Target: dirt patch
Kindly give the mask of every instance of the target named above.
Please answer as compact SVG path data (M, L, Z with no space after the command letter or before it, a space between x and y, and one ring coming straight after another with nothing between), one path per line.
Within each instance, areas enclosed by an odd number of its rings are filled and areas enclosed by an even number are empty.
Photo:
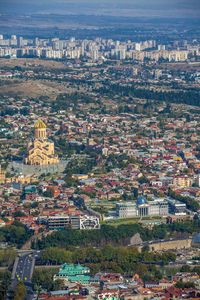
M30 80L26 81L22 80L17 83L10 81L10 83L8 84L2 85L0 91L0 95L10 96L11 97L19 96L27 98L37 98L41 96L47 96L53 99L55 99L58 94L63 93L72 93L73 89L69 88L67 83L51 82L53 81L43 80Z
M29 68L34 69L43 69L47 70L56 69L65 69L67 68L65 64L63 62L59 62L54 60L44 60L37 58L24 58L10 59L0 58L0 68L6 68L4 67L10 68L19 67L27 69Z
M161 67L162 69L178 71L188 71L188 72L192 71L196 72L194 71L200 71L200 62L188 63L182 62L184 63L163 63L159 65L158 66L159 69Z

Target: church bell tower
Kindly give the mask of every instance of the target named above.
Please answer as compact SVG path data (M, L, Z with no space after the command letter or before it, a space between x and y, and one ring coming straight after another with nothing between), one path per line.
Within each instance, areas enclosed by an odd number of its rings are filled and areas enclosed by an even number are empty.
M40 139L46 139L47 135L46 131L46 127L47 127L42 120L37 120L39 121L35 124L34 129L35 138Z

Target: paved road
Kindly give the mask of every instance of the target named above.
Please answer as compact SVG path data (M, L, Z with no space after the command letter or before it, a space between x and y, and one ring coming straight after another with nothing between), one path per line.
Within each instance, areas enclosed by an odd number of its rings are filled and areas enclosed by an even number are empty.
M15 274L15 279L18 279L24 281L31 281L31 276L32 274L31 269L32 271L32 266L34 263L34 258L30 253L30 257L29 255L24 255L20 257L19 258L19 259Z
M189 239L187 238L171 238L167 239L155 240L143 242L140 244L136 244L132 246L141 246L150 245L150 246L154 244L161 243L176 241L179 241ZM131 246L131 244L127 245L130 246Z
M40 252L38 251L20 251L22 252L18 252L18 257L16 261L16 265L14 269L13 270L12 277L12 281L9 290L12 292L15 288L16 285L19 280L23 281L26 287L27 293L25 300L32 300L34 294L33 290L33 286L31 282L31 279L32 275L35 265L35 260L39 255L40 257ZM10 299L12 293L9 293L7 299Z

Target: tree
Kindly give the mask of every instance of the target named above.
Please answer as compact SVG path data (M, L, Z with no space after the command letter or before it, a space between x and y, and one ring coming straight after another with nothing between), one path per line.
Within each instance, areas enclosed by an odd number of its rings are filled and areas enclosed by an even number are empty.
M183 265L180 270L180 272L190 272L191 271L191 267L188 265Z
M14 292L14 300L23 300L26 295L26 288L23 282L21 281L19 281L16 286Z
M145 252L149 252L150 248L149 249L149 245L146 245L142 247L142 252L144 253Z
M184 282L181 280L179 281L175 284L175 287L182 289L189 288L194 288L195 286L194 282Z
M112 260L115 249L115 248L110 245L106 245L102 250L102 253L105 260L110 261Z
M71 252L64 249L49 247L51 248L45 248L47 249L43 250L41 259L43 263L60 264L67 262L67 263L71 263L72 261L72 254Z
M138 196L138 190L139 189L135 188L133 190L134 199L135 197L137 200Z
M149 180L144 176L143 176L139 178L138 181L140 184L147 183L149 183Z
M6 299L6 294L8 290L8 288L11 282L11 272L6 270L7 271L0 271L0 299Z
M16 217L14 218L19 217L25 217L26 215L24 212L20 211L16 211L13 215L13 217Z
M33 230L28 230L27 227L18 221L14 221L12 224L4 226L5 227L0 228L0 238L3 237L4 241L8 242L10 244L14 244L18 246L19 248L23 243L24 245L25 241L29 239L33 232L31 231Z
M48 291L52 290L57 286L57 282L55 286L54 287L53 275L58 273L58 269L56 268L52 269L35 269L33 273L32 280L32 282L34 285L36 289L39 285L40 286Z
M15 249L11 248L8 248L0 250L0 265L2 266L6 266L4 265L8 266L12 265L17 255L17 253Z
M63 280L59 279L58 279L54 281L53 281L52 285L52 289L56 291L56 290L60 290L64 287L64 283Z
M52 198L53 196L54 198L54 189L52 188L48 188L47 191L44 192L44 196Z
M147 266L143 264L139 263L138 263L136 267L136 273L140 276L144 276L147 272Z

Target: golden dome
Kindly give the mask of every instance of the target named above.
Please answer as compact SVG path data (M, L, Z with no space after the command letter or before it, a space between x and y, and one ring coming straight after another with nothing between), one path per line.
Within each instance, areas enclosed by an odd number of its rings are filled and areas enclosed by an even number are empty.
M46 128L47 127L43 121L42 120L38 120L36 124L35 123L34 128Z

